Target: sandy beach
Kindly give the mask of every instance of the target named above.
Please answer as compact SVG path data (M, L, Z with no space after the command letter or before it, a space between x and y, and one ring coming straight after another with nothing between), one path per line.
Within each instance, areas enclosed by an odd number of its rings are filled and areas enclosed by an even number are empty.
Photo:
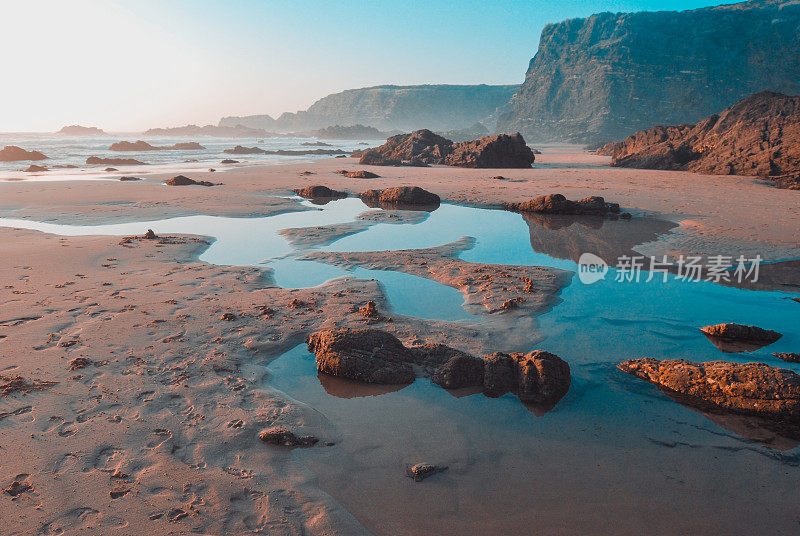
M491 289L461 283L482 266L452 258L455 250L352 255L321 253L328 261L404 271L455 287L484 322L475 325L410 317L387 312L386 297L376 280L338 279L306 290L277 287L268 269L217 266L197 260L212 239L185 235L149 240L102 236L60 236L2 226L0 233L0 422L0 480L3 521L10 534L126 534L133 530L158 534L350 534L387 533L370 517L369 529L318 484L318 476L288 448L268 448L257 438L260 430L279 424L320 439L317 450L343 442L343 432L326 415L270 386L269 363L323 327L368 325L358 308L371 300L392 319L380 325L405 342L443 343L475 354L523 349L542 338L536 318L561 300L570 279L554 269L510 269ZM337 158L302 164L244 167L213 173L186 173L193 179L222 183L212 187L168 187L162 183L169 176L143 175L141 181L0 182L0 216L53 223L91 225L152 220L197 214L243 218L311 209L288 198L293 188L319 184L357 194L365 189L404 185L421 186L451 203L489 208L554 192L575 199L599 194L635 216L655 216L679 224L638 249L641 253L662 255L758 254L771 262L800 258L800 192L779 190L751 177L697 175L692 173L609 168L608 159L570 148L546 148L531 170L388 167L368 167L381 178L349 180L336 171L362 169L353 158ZM492 315L523 281L532 279L537 285L527 306L509 316ZM415 266L424 255L426 269ZM348 490L348 503L359 503ZM545 526L558 526L556 515Z

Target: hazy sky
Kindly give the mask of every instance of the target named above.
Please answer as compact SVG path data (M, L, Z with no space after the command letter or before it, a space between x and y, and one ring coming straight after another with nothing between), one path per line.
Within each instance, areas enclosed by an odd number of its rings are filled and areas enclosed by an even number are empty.
M51 131L75 122L114 131L146 129L150 127L216 123L221 116L266 113L273 115L305 108L321 97L344 89L383 84L458 83L521 83L544 24L603 11L682 10L723 3L699 0L540 1L400 0L277 1L235 0L0 0L2 19L0 39L5 76L0 87L0 131Z

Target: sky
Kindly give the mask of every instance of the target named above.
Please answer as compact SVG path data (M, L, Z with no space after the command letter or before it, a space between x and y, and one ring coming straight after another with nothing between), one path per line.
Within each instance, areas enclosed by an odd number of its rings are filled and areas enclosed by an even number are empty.
M225 115L271 114L305 109L322 96L346 89L384 84L520 84L545 24L604 11L618 12L691 9L730 2L694 0L542 0L452 1L350 0L325 1L283 0L0 0L0 48L5 76L0 88L0 132L54 131L69 123L96 126L115 133L189 124L214 124Z

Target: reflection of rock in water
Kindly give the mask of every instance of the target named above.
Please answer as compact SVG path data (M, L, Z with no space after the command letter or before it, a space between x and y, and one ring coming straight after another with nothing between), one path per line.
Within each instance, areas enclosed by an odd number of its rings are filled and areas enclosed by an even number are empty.
M631 220L610 220L604 217L534 214L521 215L529 227L531 246L534 251L558 258L577 262L582 253L594 253L611 265L615 265L618 258L624 255L638 255L632 250L635 246L656 240L660 236L678 225L668 221L646 218L638 218Z
M756 416L737 414L715 408L711 408L701 400L666 389L660 389L669 397L684 406L703 415L716 425L746 439L776 450L790 450L800 445L800 426L796 423L775 421Z
M336 397L346 399L376 396L398 391L406 387L408 384L398 385L390 385L369 383L365 383L338 377L323 373L318 373L318 378L323 389L329 394Z
M770 342L746 341L739 341L727 339L724 339L703 333L707 339L715 345L720 351L727 353L735 353L752 352L771 344Z

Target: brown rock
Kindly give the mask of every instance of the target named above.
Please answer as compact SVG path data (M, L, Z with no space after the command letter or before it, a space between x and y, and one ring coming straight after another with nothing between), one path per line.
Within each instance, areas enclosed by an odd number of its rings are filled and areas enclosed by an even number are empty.
M603 197L591 196L578 201L571 201L561 194L550 194L519 203L503 203L505 209L519 212L552 214L575 215L605 215L609 213L620 213L619 205L614 203L606 203Z
M708 336L730 341L736 341L762 343L770 344L781 338L781 334L772 330L768 330L755 326L750 326L731 323L725 323L716 325L708 326L699 329Z
M80 369L85 368L94 364L93 360L83 357L79 357L74 359L69 362L69 370L72 371Z
M161 149L141 140L134 142L122 141L114 143L109 147L109 151L115 151L126 152L130 151L134 152L143 151L152 151Z
M451 355L433 374L431 378L433 382L442 387L448 389L456 389L460 388L482 386L484 382L484 360L456 350L453 350Z
M200 185L201 186L214 186L214 183L207 181L196 181L187 177L182 175L178 175L166 181L166 184L172 186Z
M417 166L425 166L435 164L443 164L446 156L452 152L453 143L449 140L437 135L425 128L408 134L402 134L390 137L385 144L379 147L365 150L360 157L359 164L370 165L398 166L402 165Z
M794 363L800 363L800 353L773 353L772 355L784 361Z
M152 229L148 229L146 233L143 235L143 239L149 239L147 240L157 239L158 237L154 232Z
M440 204L440 200L439 196L418 187L404 186L380 190L378 189L367 190L358 196L369 206L374 207L415 206L436 207Z
M277 426L268 429L262 430L259 435L259 439L267 444L292 447L309 447L314 445L320 440L312 435L299 436L283 426Z
M266 151L257 147L246 147L238 145L233 148L224 150L225 153L230 154L266 154Z
M344 198L348 195L346 192L334 190L326 186L318 185L306 187L291 190L299 196L307 199L322 198Z
M5 146L0 152L0 161L8 162L15 161L36 161L49 158L39 151L28 151L17 146Z
M373 300L369 300L364 306L359 307L359 313L364 317L368 319L379 319L383 316L378 312L376 304Z
M223 313L221 316L221 320L228 321L233 321L237 320L237 316L233 313L228 311L228 312Z
M41 172L48 171L48 169L46 166L32 165L22 171L27 172Z
M86 159L86 164L91 165L114 165L118 166L131 165L145 165L145 163L135 159L115 158L103 158L92 156Z
M430 476L444 471L449 468L446 466L440 466L429 463L418 463L416 464L406 466L406 475L417 482L421 481Z
M413 360L413 355L396 337L383 331L372 329L349 329L343 328L323 330L311 334L308 341L308 350L316 354L317 368L319 372L370 383L389 384L406 384L414 381L415 374L410 364Z
M684 395L686 402L692 405L715 408L772 419L800 421L800 376L791 371L758 363L741 364L719 361L696 363L684 360L658 360L651 358L629 360L619 364L618 368L622 371L655 384L667 392Z
M381 177L377 174L369 171L361 170L357 170L359 171L355 171L343 173L344 176L350 178L360 178L364 179L375 178Z
M535 160L533 152L526 144L521 134L516 133L511 135L503 134L483 137L473 141L459 143L454 145L452 153L445 158L445 165L470 168L530 168Z
M138 181L142 180L141 178L130 176L123 176L118 179L121 181Z
M542 350L535 350L526 354L516 353L512 354L496 353L485 357L484 378L484 390L490 396L500 396L508 392L516 394L522 402L546 405L554 405L568 392L571 381L570 368L568 364L557 356Z

